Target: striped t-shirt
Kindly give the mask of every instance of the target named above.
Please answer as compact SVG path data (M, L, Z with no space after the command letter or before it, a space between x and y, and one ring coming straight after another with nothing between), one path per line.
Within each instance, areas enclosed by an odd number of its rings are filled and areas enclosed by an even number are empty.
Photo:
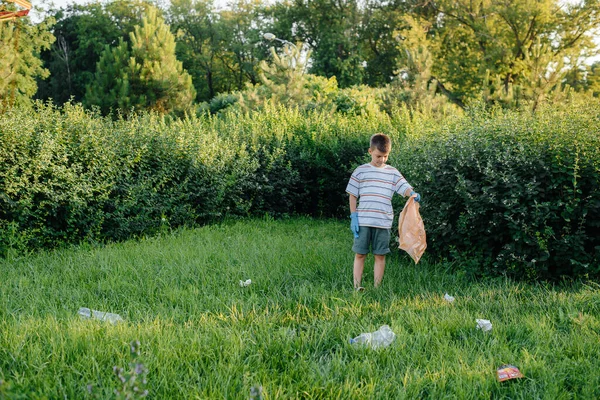
M369 164L364 164L357 168L353 173L346 188L346 192L358 198L359 202L357 208L359 226L365 226L391 229L394 215L391 201L394 193L404 196L405 191L409 188L413 189L396 168L388 165L379 168Z

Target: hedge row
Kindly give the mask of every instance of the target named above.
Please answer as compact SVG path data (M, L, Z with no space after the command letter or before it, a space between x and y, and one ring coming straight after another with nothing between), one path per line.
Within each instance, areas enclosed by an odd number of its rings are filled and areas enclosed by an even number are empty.
M504 274L531 279L567 276L600 277L600 105L596 100L588 103L566 104L563 109L546 109L535 114L514 112L473 110L467 118L447 122L444 128L424 136L413 136L406 145L406 150L395 161L405 173L410 176L423 194L423 213L428 233L429 251L456 261L457 266L466 273L492 275Z
M301 214L319 216L341 216L347 213L344 191L351 169L365 157L369 135L381 131L389 132L396 138L403 136L401 118L407 118L406 114L391 118L383 114L376 116L347 116L315 113L306 115L294 110L271 109L259 114L235 114L178 120L170 120L153 115L144 115L128 120L105 119L70 103L59 109L47 104L38 104L34 111L14 109L0 117L0 255L19 250L48 248L84 241L122 240L170 227L211 223L224 216Z
M393 114L354 116L272 108L256 114L229 114L173 121L147 114L126 121L103 118L68 103L61 109L39 103L34 111L14 109L0 117L0 254L59 246L71 243L121 240L179 226L212 223L226 215L233 216L301 214L305 215L347 218L348 208L344 190L352 170L367 159L368 136L379 131L391 134L394 144L391 160L423 196L422 211L428 234L428 254L453 260L458 269L474 275L507 274L520 277L600 276L600 103L591 101L585 104L571 104L563 109L546 109L535 113L495 110L472 110L468 115L440 120L416 116L400 111ZM399 197L394 201L398 213L403 202Z

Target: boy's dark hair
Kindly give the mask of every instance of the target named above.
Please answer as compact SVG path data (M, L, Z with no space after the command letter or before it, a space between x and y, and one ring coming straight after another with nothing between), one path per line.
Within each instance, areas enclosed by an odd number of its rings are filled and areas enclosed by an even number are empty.
M391 147L391 141L389 137L387 135L379 133L380 134L375 134L371 136L370 143L370 148L372 149L376 149L384 153L386 153L390 151Z

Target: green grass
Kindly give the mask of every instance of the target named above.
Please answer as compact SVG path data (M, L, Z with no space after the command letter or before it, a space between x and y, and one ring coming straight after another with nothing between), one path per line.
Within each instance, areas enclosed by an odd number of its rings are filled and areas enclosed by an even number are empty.
M372 258L366 260L364 293L353 293L351 236L347 223L301 219L277 221L267 219L234 222L98 248L84 247L0 262L0 399L90 398L86 387L91 384L96 398L109 398L119 385L112 366L127 367L130 361L129 342L141 341L140 361L147 367L149 398L247 399L253 386L262 385L264 399L287 398L408 398L475 398L548 399L600 398L600 295L597 284L576 282L558 287L517 283L506 280L475 282L447 271L442 264L414 264L396 249L389 258L382 288L373 289ZM350 346L348 340L362 332L377 330L381 324L388 324L397 335L394 343L386 349L374 350ZM119 326L77 317L79 306L118 313L127 321ZM506 362L517 365L526 378L498 383L494 370ZM476 329L475 318L490 319L495 327L487 335ZM453 305L442 300L445 291L457 297ZM239 280L252 279L252 286L240 288Z

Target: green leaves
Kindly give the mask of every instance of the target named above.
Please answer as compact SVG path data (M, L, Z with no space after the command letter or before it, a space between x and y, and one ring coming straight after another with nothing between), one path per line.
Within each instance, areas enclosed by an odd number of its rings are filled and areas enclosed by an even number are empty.
M36 25L31 24L28 18L11 21L0 22L0 112L4 112L8 106L16 105L29 105L31 99L37 91L37 78L43 79L48 77L49 72L43 65L39 55L41 50L49 48L56 38L48 31L53 22L51 18L44 22Z
M331 216L345 215L346 200L343 194L350 172L364 154L369 135L376 132L394 130L389 119L370 116L346 116L321 113L302 114L296 110L270 107L269 112L252 114L232 113L221 116L172 120L155 113L130 115L129 119L114 120L86 111L79 105L66 104L61 110L39 103L35 110L15 109L0 118L0 256L29 249L52 248L69 242L120 240L156 232L166 228L214 222L226 215L241 216L268 214L278 216L296 213Z
M422 213L427 229L430 250L442 256L466 257L470 254L477 254L480 262L470 265L467 272L474 275L499 274L531 278L556 278L583 274L598 275L600 271L591 267L582 269L581 265L598 265L599 254L595 251L600 235L596 221L600 214L597 166L600 158L597 114L598 104L569 103L569 112L545 107L536 116L526 112L475 111L470 117L411 143L406 154L415 154L412 158L399 160L399 167L424 196Z
M131 111L150 110L163 114L182 115L190 110L195 94L190 75L182 69L182 64L175 58L175 40L168 27L158 15L156 8L149 8L141 26L136 26L130 36L131 46L121 39L118 46L113 48L107 46L97 65L96 78L90 85L84 100L88 106L98 106L104 114L119 108L125 115Z
M128 120L104 118L69 104L61 109L39 104L33 113L18 108L0 117L0 251L4 256L27 249L50 248L67 242L121 240L180 226L211 223L226 215L235 216L296 214L347 218L347 198L343 192L352 170L364 161L370 134L386 131L393 139L391 162L423 196L422 212L428 235L429 253L457 260L456 267L471 275L502 274L533 279L583 275L597 276L600 229L600 170L599 103L572 102L567 109L543 107L536 113L473 109L465 116L441 120L392 109L392 114L308 112L266 104L264 112L244 113L235 109L219 115L172 120L156 113L132 114ZM399 211L402 201L398 196L393 203Z
M509 107L520 106L526 101L534 111L540 104L557 97L561 99L562 80L569 69L579 68L577 62L573 65L564 65L564 58L569 57L573 60L586 57L595 46L588 37L599 25L597 2L579 2L575 5L570 6L554 0L534 1L521 0L508 2L483 1L479 2L438 0L431 5L437 11L427 17L433 27L427 34L432 43L433 60L432 75L448 90L444 92L452 99L459 99L464 105L483 94L486 101Z

